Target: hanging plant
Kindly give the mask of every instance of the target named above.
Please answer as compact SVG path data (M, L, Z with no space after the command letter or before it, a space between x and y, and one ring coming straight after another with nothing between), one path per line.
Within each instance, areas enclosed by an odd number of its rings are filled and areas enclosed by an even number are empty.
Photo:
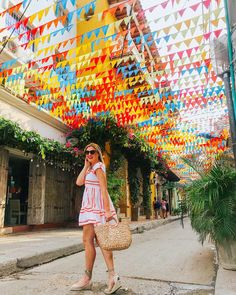
M128 178L130 193L130 198L132 206L132 207L136 207L138 203L139 199L140 189L141 181L138 176L138 170L137 172L138 166L137 168L137 163L132 161L128 161Z
M119 201L122 197L122 187L124 184L124 180L118 177L118 176L111 172L108 172L107 177L108 191L113 203L115 207L118 207Z
M68 142L72 138L78 138L80 147L83 148L91 142L95 142L103 149L105 148L105 144L108 140L114 148L114 146L122 146L128 142L128 133L126 129L117 125L116 121L113 117L109 116L105 116L101 118L89 119L86 125L78 129L74 129L69 132L66 138Z
M144 211L146 216L149 217L151 213L151 196L150 181L150 177L151 169L146 167L141 167L141 169L143 180L143 203Z
M73 150L68 150L66 146L54 140L49 139L41 137L39 134L33 131L28 131L24 130L16 123L6 119L0 116L0 145L15 148L20 150L26 153L31 153L35 155L35 158L51 165L53 164L57 164L57 166L65 170L69 170L74 167L83 165L83 159Z

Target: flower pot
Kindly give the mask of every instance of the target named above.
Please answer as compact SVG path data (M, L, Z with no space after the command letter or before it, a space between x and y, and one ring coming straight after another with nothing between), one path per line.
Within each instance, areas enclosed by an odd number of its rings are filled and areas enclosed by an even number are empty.
M220 263L224 269L231 270L236 270L236 241L234 240L230 241L226 241L222 243L218 246L218 250L220 261Z

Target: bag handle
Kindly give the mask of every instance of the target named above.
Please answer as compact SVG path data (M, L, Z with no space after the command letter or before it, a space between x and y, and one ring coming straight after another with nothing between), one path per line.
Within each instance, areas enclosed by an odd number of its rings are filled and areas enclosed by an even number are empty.
M119 220L118 222L118 218L117 220L113 215L112 218L108 221L105 222L108 223L113 220L117 223L113 225L111 223L110 226L114 226L114 227L118 226Z

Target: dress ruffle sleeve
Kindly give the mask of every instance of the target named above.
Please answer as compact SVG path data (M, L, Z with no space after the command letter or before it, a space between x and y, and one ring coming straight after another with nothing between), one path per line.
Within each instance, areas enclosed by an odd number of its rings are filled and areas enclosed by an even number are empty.
M95 164L92 169L94 173L95 173L97 169L101 168L105 174L106 172L105 165L101 162L99 162Z

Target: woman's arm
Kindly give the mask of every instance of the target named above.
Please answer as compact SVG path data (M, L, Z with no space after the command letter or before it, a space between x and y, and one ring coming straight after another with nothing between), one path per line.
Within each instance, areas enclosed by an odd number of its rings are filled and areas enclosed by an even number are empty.
M85 164L82 170L78 176L76 181L76 185L80 186L84 185L85 181L85 179L86 173L90 165L88 161L85 158Z

